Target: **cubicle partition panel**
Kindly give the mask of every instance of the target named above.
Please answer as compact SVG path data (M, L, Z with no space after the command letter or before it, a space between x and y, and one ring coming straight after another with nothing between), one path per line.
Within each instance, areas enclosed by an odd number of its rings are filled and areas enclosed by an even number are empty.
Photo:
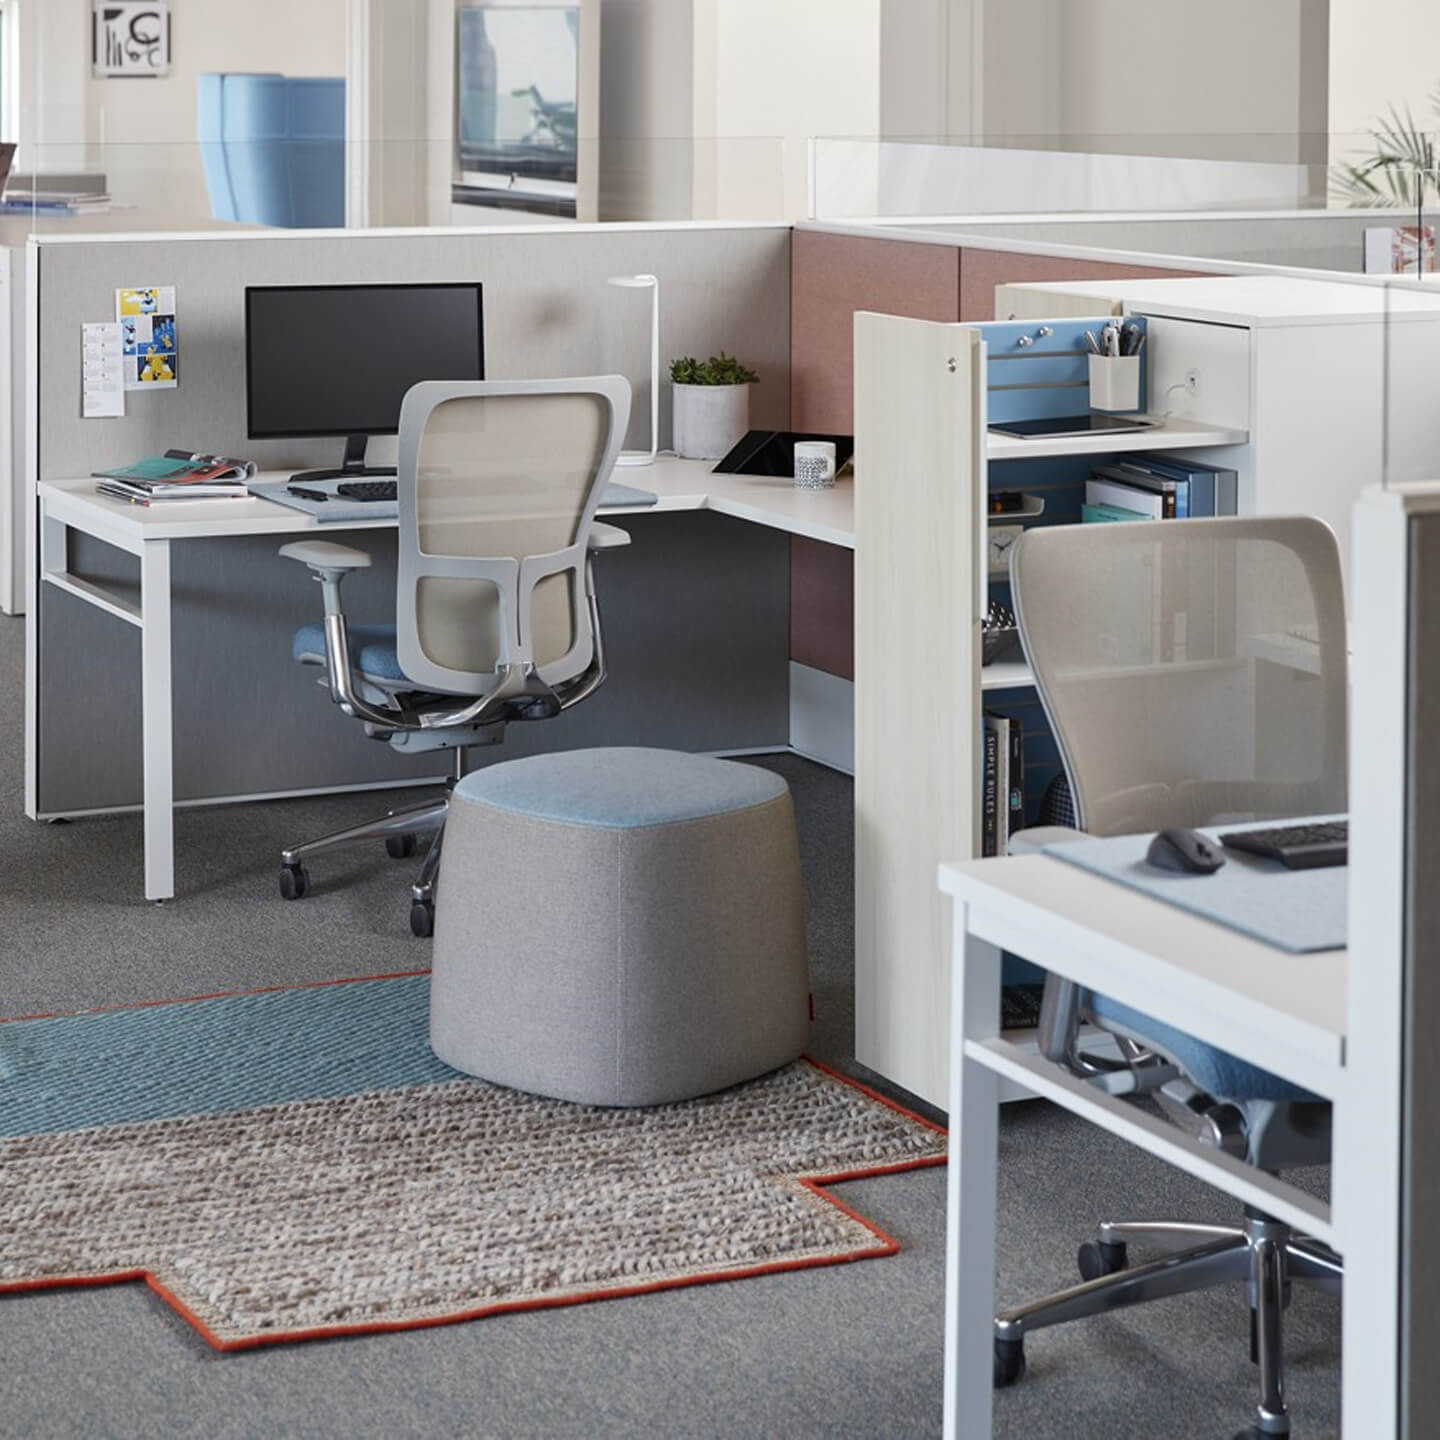
M35 442L30 482L69 479L176 446L250 456L265 470L338 463L342 440L250 441L246 433L243 303L247 284L482 281L487 375L494 379L619 372L636 384L629 446L649 448L649 315L605 283L608 276L650 271L661 279L663 356L736 352L762 375L752 399L752 423L781 428L789 419L789 229L781 226L639 226L537 233L375 232L39 243L32 250L32 309L41 317L26 402ZM612 678L594 699L544 726L513 725L503 747L471 753L477 763L548 748L615 743L668 745L695 750L784 748L788 739L789 537L708 512L654 514L626 523L636 543L597 562ZM289 656L292 629L319 618L319 594L303 568L275 554L284 536L227 536L172 545L175 798L198 801L405 782L444 773L444 755L405 760L363 736ZM28 810L38 816L135 806L141 797L139 632L71 594L36 580L31 597L32 686L27 709ZM113 317L117 287L174 285L179 338L176 390L129 394L124 419L81 420L81 323ZM346 581L347 605L356 621L376 623L394 614L394 534L372 528L333 537L376 553L376 568ZM121 594L139 592L137 562L105 544L71 533L68 571ZM372 452L393 453L394 439L372 442ZM624 477L643 487L644 470Z
M791 428L804 431L851 433L854 427L853 319L858 310L932 320L978 322L996 319L996 285L1043 278L1063 280L1180 276L1192 272L966 244L946 235L893 229L878 237L872 228L814 223L795 227L791 267ZM798 537L791 544L791 658L798 670L791 680L795 695L827 696L832 704L849 705L848 696L829 682L853 680L854 614L852 552ZM811 723L804 713L791 718L797 729Z

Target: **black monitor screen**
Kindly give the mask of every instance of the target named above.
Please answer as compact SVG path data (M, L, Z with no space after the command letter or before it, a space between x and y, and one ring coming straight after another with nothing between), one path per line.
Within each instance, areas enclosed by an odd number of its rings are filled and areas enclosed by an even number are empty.
M422 379L483 379L482 286L477 283L246 287L246 358L248 431L252 439L396 433L403 395Z

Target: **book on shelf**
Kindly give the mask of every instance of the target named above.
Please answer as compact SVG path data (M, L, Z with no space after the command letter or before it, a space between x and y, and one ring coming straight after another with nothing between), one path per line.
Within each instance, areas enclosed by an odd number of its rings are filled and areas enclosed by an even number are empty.
M1234 469L1216 466L1172 454L1159 455L1148 452L1138 452L1097 468L1094 473L1120 483L1134 484L1153 489L1174 485L1176 499L1176 518L1191 518L1233 515L1238 511L1238 476Z
M981 832L981 858L995 856L1000 853L998 849L999 807L999 732L990 724L988 714L985 719L982 747Z
M247 480L256 472L256 463L239 458L176 450L167 450L162 456L147 457L130 464L93 473L99 492L145 504L159 501L248 496Z
M1137 513L1140 518L1153 519L1184 518L1188 511L1188 504L1182 508L1182 499L1188 500L1188 486L1183 497L1178 482L1145 476L1137 472L1122 472L1119 467L1106 465L1094 467L1085 489L1085 503L1091 505L1107 505Z
M1007 854L1009 837L1024 826L1023 730L1020 721L1010 716L988 710L983 713L984 737L982 751L984 770L982 781L982 857Z

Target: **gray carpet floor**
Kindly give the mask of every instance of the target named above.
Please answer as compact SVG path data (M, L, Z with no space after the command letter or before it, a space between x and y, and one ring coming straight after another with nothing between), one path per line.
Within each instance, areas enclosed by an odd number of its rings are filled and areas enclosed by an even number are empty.
M945 1173L937 1169L837 1186L839 1195L902 1242L898 1257L416 1331L217 1355L140 1284L0 1298L0 1435L35 1437L928 1436L940 1432ZM0 1014L19 1015L426 966L429 946L408 935L406 888L412 866L359 850L317 861L311 898L286 905L276 893L276 854L283 844L361 819L383 807L367 795L182 811L177 822L178 899L161 908L143 902L138 816L37 827L22 816L23 622L0 618ZM1028 1377L996 1398L996 1434L1020 1438L1229 1436L1249 1420L1254 1390L1244 1296L1237 1290L1177 1299L1047 1332L1030 1340ZM1044 1103L1006 1106L1001 1126L999 1297L1012 1302L1071 1282L1075 1248L1101 1218L1174 1216L1231 1223L1237 1208L1225 1197ZM816 1014L811 1053L862 1077L853 1059L851 782L790 756L766 760L792 784L802 838ZM1291 1400L1298 1436L1337 1433L1339 1304L1298 1286L1287 1318Z

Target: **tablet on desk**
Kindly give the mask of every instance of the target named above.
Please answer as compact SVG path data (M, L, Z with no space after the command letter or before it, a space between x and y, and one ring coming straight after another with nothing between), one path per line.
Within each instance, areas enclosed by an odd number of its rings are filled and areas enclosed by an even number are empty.
M794 472L794 444L800 441L830 441L836 445L836 469L837 475L852 458L855 439L850 435L828 434L771 430L751 430L721 459L712 468L713 472L791 478Z
M1021 438L1048 438L1097 434L1137 432L1156 426L1155 420L1132 416L1121 416L1102 413L1089 413L1080 415L990 422L987 428L992 431Z

